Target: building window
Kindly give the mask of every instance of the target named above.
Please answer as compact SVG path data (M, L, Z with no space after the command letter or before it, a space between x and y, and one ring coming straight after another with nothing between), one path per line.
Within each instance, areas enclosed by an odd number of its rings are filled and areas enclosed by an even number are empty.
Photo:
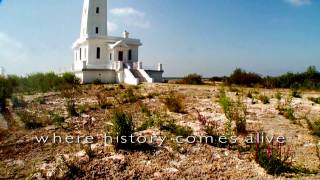
M80 57L80 61L82 58L82 49L80 47L80 53L79 51Z
M132 60L132 50L129 50L128 55L128 60Z
M98 47L97 50L97 54L96 55L97 59L100 59L100 47Z
M96 14L99 14L100 10L100 8L98 6L96 9Z
M96 27L96 34L99 34L99 29L100 28Z
M86 47L84 50L84 56L85 60L86 58L87 54L86 56L87 52L86 54Z
M118 59L119 61L123 61L123 51L119 51L118 55Z
M110 62L112 59L112 53L110 53Z

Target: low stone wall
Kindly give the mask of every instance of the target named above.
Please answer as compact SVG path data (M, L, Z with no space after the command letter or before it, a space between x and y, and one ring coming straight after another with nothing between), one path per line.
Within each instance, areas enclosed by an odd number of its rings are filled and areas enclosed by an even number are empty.
M159 83L163 82L163 76L162 78L163 72L164 71L150 70L145 70L145 71L153 80L153 82L161 82Z

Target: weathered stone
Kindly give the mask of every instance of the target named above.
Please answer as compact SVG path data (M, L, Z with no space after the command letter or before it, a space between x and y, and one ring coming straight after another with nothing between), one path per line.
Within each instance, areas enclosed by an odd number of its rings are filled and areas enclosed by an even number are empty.
M54 125L50 125L46 127L45 126L45 130L49 131L50 130L56 130L58 128Z
M178 169L174 168L167 168L163 170L165 173L175 173L179 171Z

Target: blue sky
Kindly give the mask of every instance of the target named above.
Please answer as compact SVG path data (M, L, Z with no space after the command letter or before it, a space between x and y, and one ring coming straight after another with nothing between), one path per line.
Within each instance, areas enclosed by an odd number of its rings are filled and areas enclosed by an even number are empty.
M239 67L262 74L276 75L288 71L303 71L309 65L316 65L320 70L320 1L314 0L222 0L109 0L109 35L120 35L123 30L128 30L132 37L140 38L144 45L140 50L140 59L149 67L155 67L155 63L162 62L166 71L165 76L180 76L195 72L204 76L227 75L235 68ZM0 0L0 66L4 66L7 72L21 75L33 72L50 71L69 66L73 62L71 44L79 37L80 21L83 0L30 0L26 1L16 0Z

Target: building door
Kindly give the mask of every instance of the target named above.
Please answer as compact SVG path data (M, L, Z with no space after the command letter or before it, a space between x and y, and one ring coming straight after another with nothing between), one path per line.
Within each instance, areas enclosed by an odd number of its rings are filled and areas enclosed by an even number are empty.
M118 58L119 61L123 61L123 51L119 51Z

